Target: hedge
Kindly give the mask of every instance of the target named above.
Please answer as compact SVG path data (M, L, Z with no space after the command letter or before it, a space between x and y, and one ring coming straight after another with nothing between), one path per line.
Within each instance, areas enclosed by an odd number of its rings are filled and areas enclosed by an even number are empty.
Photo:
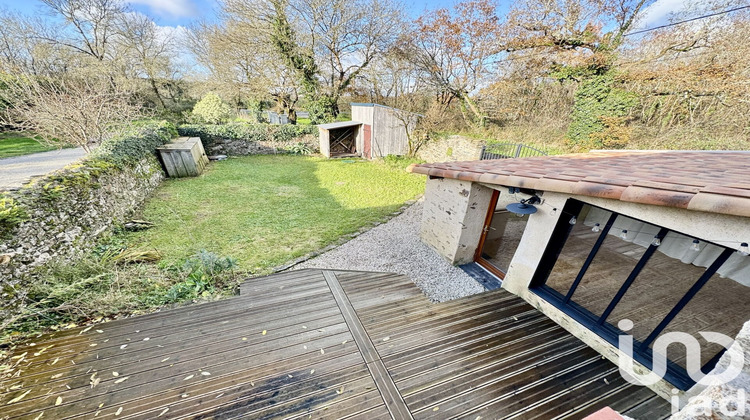
M255 123L231 123L218 125L210 124L188 124L182 125L177 128L179 135L190 137L200 137L206 149L210 148L217 140L241 140L253 142L274 142L278 143L289 142L305 135L313 135L317 136L318 130L316 126L308 125L282 125Z

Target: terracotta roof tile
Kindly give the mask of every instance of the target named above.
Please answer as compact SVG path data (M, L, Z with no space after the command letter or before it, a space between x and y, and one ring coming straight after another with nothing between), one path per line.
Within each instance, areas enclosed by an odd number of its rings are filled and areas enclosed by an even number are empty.
M511 159L439 163L414 165L408 169L415 173L507 186L615 199L631 202L750 217L750 152L712 151L629 151L611 152L601 151L591 153Z

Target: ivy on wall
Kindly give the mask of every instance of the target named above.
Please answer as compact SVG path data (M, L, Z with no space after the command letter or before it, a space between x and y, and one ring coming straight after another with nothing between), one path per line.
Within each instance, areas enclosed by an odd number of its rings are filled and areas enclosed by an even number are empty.
M589 74L582 77L575 95L574 104L567 136L568 140L573 144L586 148L622 148L628 143L630 132L627 124L629 112L637 103L637 96L633 93L619 88L614 71L611 70L600 74Z

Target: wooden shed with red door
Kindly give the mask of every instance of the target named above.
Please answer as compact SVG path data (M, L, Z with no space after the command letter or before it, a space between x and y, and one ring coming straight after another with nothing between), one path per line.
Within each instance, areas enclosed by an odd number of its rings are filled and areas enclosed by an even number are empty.
M369 103L352 103L352 121L338 122L318 125L321 154L327 157L361 157L366 159L379 158L389 155L405 155L408 151L408 140L406 123L414 124L412 114L393 108L381 105Z

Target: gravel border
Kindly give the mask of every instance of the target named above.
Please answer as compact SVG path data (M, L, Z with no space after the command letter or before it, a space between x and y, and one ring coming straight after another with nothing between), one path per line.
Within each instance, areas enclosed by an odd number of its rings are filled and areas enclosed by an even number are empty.
M317 256L288 264L284 269L292 267L296 269L311 268L320 268L397 273L407 275L423 292L431 300L441 302L483 292L484 288L459 268L452 265L421 241L419 234L423 206L420 200L389 221L360 234L355 238L324 252Z

